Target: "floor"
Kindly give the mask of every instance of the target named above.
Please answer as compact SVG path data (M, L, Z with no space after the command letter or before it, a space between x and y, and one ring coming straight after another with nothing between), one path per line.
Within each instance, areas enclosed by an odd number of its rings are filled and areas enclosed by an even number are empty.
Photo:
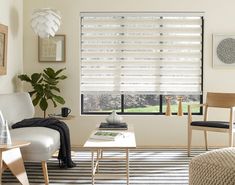
M130 184L137 185L162 185L171 184L178 185L176 184L184 185L188 184L188 167L191 157L187 157L187 150L182 148L168 149L161 148L163 149L136 149L130 151ZM87 184L85 185L91 184L91 154L87 151L78 151L73 154L73 159L77 164L76 168L66 169L62 169L58 168L58 161L54 158L48 161L48 168L50 181L50 185ZM29 163L25 163L30 185L39 185L44 184L40 163ZM100 171L104 173L108 173L121 174L125 173L125 162L119 161L110 161L106 160L101 163L100 167ZM126 179L101 179L96 181L96 184L103 185L122 185L126 184ZM10 172L4 172L3 179L4 185L8 185L19 184ZM104 156L113 156L120 157L125 154L122 152L105 151ZM195 156L206 151L203 149L192 149L192 156Z

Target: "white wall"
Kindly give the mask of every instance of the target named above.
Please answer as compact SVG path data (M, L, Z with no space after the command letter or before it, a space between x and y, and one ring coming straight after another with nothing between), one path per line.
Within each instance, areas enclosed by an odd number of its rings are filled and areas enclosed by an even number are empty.
M14 92L20 90L20 86L19 82L16 77L16 75L22 73L23 67L23 1L21 0L0 0L0 24L3 24L8 26L8 42L7 63L7 75L0 75L0 93L5 93Z
M79 28L80 22L79 13L89 11L181 11L205 11L204 60L204 92L211 91L216 91L231 92L235 91L235 70L220 70L212 68L212 33L235 33L235 23L234 21L235 13L234 9L235 5L235 0L216 1L212 0L180 0L176 1L168 0L80 0L32 0L24 0L24 72L30 73L49 66L56 68L67 67L66 73L69 78L61 84L62 93L66 100L66 106L69 106L76 118L68 122L71 131L72 145L82 145L89 135L92 129L94 129L97 123L103 121L106 116L80 116L80 109L79 84L79 34ZM37 36L34 35L30 27L30 15L35 8L41 8L44 7L56 8L62 13L62 25L59 33L66 34L67 40L67 59L66 63L55 64L47 63L39 63L37 57ZM133 124L136 132L137 146L185 146L187 142L187 116L180 117L174 116L169 117L163 116L124 116L125 121ZM227 138L225 134L216 134L209 134L209 145L222 145L228 142ZM203 145L203 133L195 133L193 139L193 145ZM56 111L52 109L52 112Z

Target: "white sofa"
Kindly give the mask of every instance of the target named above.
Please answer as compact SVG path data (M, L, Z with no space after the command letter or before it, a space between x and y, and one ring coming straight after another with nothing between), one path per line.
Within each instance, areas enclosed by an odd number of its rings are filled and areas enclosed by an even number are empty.
M5 118L8 122L10 129L10 133L13 141L18 140L30 141L31 143L30 145L21 149L24 160L29 161L41 161L42 165L43 173L45 181L45 184L49 184L49 181L47 169L47 165L46 161L59 149L60 145L60 136L58 131L51 129L43 127L29 127L25 128L11 129L11 126L15 123L20 121L24 119L31 118L34 116L34 107L32 103L31 99L28 93L22 92L20 93L4 94L0 94L0 110Z

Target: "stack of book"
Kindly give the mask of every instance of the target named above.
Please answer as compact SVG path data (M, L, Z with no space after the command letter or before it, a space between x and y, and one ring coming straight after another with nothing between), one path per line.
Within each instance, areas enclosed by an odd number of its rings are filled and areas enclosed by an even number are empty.
M125 123L114 123L116 124L112 123L106 123L104 122L100 124L99 129L103 129L106 130L104 129L117 130L127 130L128 128L127 124Z
M93 133L90 138L93 139L103 140L114 141L121 136L122 136L124 135L120 132L104 131L97 131Z

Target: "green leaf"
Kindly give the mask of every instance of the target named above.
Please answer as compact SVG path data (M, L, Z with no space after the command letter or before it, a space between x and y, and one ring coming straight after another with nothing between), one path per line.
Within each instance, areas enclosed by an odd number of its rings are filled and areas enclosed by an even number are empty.
M46 83L44 84L47 84L51 86L56 86L58 83L58 81L52 81L42 80Z
M63 80L67 78L67 76L63 75L62 76L55 78L58 79Z
M54 95L53 98L55 101L61 104L65 104L65 100L60 96L58 96Z
M54 86L51 86L50 88L58 92L60 92L60 89Z
M34 91L30 91L29 93L31 97L36 93L35 89Z
M51 86L55 86L59 83L57 81L53 82L51 82L44 80L45 83Z
M49 80L47 81L51 80L55 80L53 79L47 75L43 73L42 75L44 79Z
M48 108L48 104L46 98L43 97L40 101L40 104L39 105L42 111L44 111Z
M59 74L67 68L63 68L58 70L55 72L55 77Z
M32 101L34 106L35 106L40 102L38 101L42 98L37 94L35 98L36 99L32 99L34 100Z
M41 77L41 73L35 73L31 75L32 83L37 83Z
M53 103L54 107L57 107L57 105L55 101L54 101L52 97L51 100Z
M31 79L25 74L21 74L23 75L18 75L18 78L22 81L30 82L31 84Z
M47 73L45 74L52 78L56 77L55 76L55 71L51 68L46 68L44 71L44 73Z
M49 77L45 74L43 74L44 81L43 79L44 82L52 85L55 85L59 82L57 80Z
M35 84L37 85L34 85L34 90L43 97L44 89L43 90L43 85L39 84Z

